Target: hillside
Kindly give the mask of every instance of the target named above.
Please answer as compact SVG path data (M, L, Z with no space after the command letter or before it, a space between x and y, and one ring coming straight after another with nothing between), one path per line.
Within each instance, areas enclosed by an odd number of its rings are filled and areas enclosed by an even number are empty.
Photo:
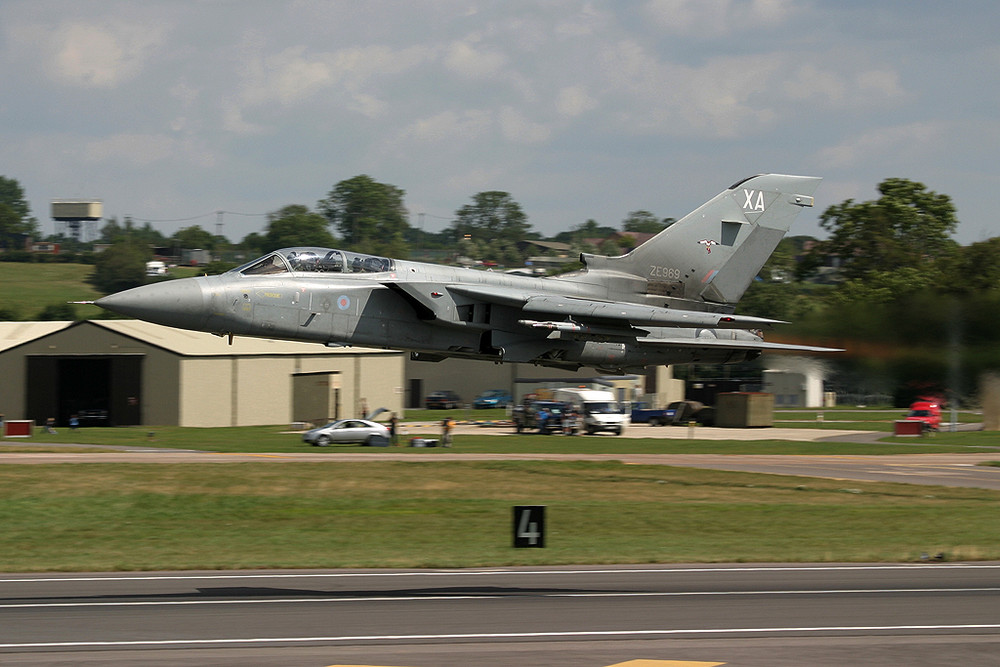
M45 264L0 262L0 285L4 286L0 294L0 311L14 313L17 319L26 320L37 319L39 313L49 305L64 304L69 301L92 300L102 296L85 281L95 268L91 265L77 264ZM101 309L87 306L76 306L78 316L86 318L98 315Z

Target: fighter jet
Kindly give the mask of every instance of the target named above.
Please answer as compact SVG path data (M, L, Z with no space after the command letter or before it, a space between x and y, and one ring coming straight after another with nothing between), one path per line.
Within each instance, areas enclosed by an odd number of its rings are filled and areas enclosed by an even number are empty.
M803 207L811 207L820 178L765 173L739 181L628 254L612 257L582 253L583 269L554 277L533 277L407 261L326 248L298 247L281 249L219 275L174 280L142 286L98 299L96 305L114 312L173 327L213 333L224 337L245 336L407 350L415 360L438 361L450 357L533 364L574 370L586 365L604 372L625 373L653 365L696 363L736 363L755 358L763 351L833 352L828 348L765 342L761 331L782 321L734 314L735 306Z

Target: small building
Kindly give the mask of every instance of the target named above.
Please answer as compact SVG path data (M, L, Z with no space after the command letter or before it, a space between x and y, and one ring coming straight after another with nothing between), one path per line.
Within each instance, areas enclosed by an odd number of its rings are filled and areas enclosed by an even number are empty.
M295 422L294 387L296 374L325 373L338 377L334 399L327 409L335 414L315 415L317 419L356 416L361 405L401 412L403 407L404 357L400 351L362 348L330 348L317 344L236 337L231 341L211 334L181 330L135 320L94 320L77 322L5 323L0 331L0 411L10 418L26 418L43 424L49 416L64 424L75 413L86 424L117 426L134 425L167 425L207 427L281 424Z
M776 408L813 408L824 407L823 380L823 374L821 369L805 369L801 372L784 370L764 370L763 375L763 391L774 395L774 404Z

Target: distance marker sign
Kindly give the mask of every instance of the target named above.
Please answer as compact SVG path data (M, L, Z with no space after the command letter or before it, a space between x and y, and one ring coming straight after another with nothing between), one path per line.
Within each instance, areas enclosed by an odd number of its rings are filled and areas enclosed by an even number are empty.
M545 506L513 506L513 547L518 548L545 548Z

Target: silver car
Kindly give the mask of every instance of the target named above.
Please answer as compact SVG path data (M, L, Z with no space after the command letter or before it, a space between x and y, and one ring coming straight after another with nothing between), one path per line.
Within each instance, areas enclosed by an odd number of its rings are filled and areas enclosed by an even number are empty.
M361 419L345 419L332 422L321 427L315 428L304 433L302 437L303 441L315 446L327 446L331 444L352 443L359 443L371 445L388 441L389 437L389 431L387 427L379 423Z

